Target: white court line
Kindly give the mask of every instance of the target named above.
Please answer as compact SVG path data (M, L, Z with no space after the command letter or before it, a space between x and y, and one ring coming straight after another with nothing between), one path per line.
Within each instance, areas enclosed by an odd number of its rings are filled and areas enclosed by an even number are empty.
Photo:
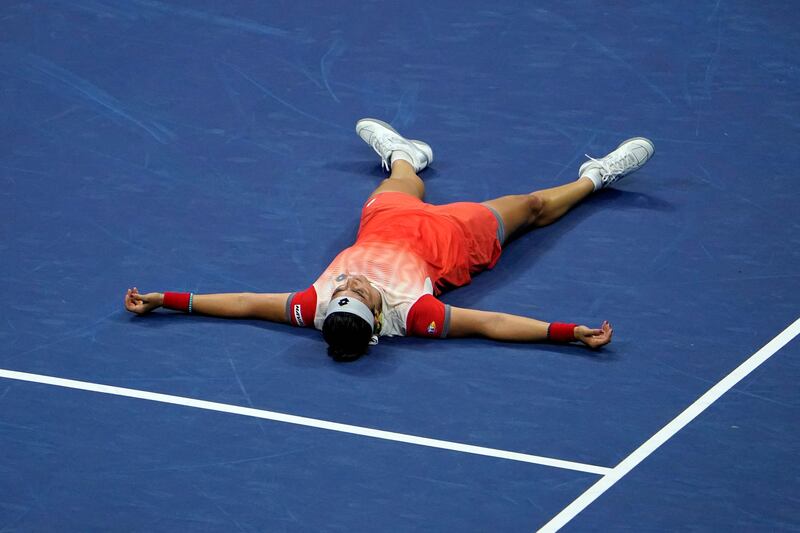
M729 390L797 336L800 332L800 317L794 322L699 398L674 419L644 443L541 528L539 532L549 533L557 531L565 525L663 444L689 423Z
M0 369L0 378L11 379L108 394L241 415L305 426L399 442L535 464L600 475L609 474L610 468L508 451L422 437L321 420L282 413L239 406L151 392L41 375Z

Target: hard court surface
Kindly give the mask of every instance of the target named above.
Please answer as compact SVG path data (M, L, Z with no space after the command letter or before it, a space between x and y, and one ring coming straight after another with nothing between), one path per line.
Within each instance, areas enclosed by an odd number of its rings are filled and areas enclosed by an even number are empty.
M359 531L526 532L563 526L564 531L800 531L800 396L798 179L800 132L799 16L793 3L728 1L624 2L275 2L159 0L3 1L0 13L0 531ZM280 292L304 289L354 237L360 204L383 177L377 157L354 133L354 122L365 115L380 118L434 147L435 163L423 173L429 202L478 201L573 181L585 154L601 156L630 136L648 136L657 154L643 170L591 199L553 226L530 233L509 245L496 269L442 298L449 304L594 325L607 318L615 327L614 343L596 353L573 346L499 344L480 340L385 339L357 364L334 364L318 332L253 321L230 321L164 312L137 318L122 309L123 291ZM723 380L745 362L737 379ZM694 403L709 390L717 397Z

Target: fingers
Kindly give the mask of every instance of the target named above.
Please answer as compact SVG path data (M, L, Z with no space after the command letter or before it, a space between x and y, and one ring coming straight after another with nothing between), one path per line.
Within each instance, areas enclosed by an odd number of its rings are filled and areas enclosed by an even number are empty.
M598 345L601 346L610 343L613 333L613 329L608 321L604 321L602 327L603 335L600 337L602 342Z
M613 329L611 325L608 321L604 321L600 328L592 329L584 326L578 332L581 341L591 348L598 348L607 344L610 342L613 334Z
M127 289L124 301L125 308L129 311L134 312L136 311L136 304L135 295L133 294L131 289Z
M142 297L144 296L138 293L138 289L135 287L126 290L124 302L125 308L129 311L137 313L141 311L142 305L148 301Z

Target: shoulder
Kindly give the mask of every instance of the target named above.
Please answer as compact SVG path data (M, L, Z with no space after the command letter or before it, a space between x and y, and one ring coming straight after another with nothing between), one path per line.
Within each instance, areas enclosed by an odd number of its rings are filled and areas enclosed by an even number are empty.
M434 338L442 338L446 337L449 330L450 314L450 306L445 304L432 295L428 294L422 296L413 303L409 309L406 319L406 329L407 335Z

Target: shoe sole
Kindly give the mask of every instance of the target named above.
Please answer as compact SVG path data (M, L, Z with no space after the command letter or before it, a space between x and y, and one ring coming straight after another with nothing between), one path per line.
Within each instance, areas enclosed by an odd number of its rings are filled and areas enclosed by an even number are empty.
M364 128L360 125L364 122L372 122L384 127L401 137L405 139L406 138L389 124L378 119L370 118L364 118L357 121L356 126L356 133L360 136L360 132ZM428 160L427 167L433 162L433 155L432 150L428 144L422 141L417 140L407 139L410 142L416 145L420 150L424 152Z

